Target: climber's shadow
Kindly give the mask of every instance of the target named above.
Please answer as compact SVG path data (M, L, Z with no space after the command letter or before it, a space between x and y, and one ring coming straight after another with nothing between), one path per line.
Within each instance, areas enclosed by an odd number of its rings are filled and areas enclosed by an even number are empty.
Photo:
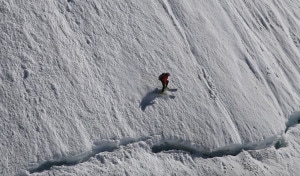
M158 97L159 91L159 89L158 88L154 89L155 90L149 92L145 95L141 101L140 106L143 111L145 111L146 108L151 105L155 104L155 101L154 100Z

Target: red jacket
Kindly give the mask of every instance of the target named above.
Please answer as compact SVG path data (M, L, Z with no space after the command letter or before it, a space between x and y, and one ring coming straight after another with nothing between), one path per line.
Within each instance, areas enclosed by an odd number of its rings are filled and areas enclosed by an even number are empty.
M167 84L168 80L169 73L168 75L168 73L164 73L159 76L159 80L164 84Z

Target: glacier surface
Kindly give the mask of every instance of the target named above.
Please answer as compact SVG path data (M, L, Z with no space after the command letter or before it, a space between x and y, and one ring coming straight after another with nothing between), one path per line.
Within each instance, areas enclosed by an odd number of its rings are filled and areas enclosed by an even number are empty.
M300 115L299 111L300 91L300 2L296 0L283 1L275 0L230 0L226 1L216 0L116 0L112 1L46 0L42 2L30 0L0 0L0 128L1 132L0 151L0 175L297 175L300 171ZM178 91L167 91L164 96L157 93L161 86L157 77L163 72L171 72L169 87Z

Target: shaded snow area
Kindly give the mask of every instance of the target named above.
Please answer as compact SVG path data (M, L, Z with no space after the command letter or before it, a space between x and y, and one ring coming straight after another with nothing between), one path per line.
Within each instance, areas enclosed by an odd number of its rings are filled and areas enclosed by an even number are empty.
M299 175L300 171L300 27L300 2L296 0L243 0L120 0L104 1L88 0L84 1L74 0L40 1L26 0L0 0L0 155L0 175L6 176L19 175L175 175ZM157 77L164 72L169 72L169 90L160 95L161 85Z

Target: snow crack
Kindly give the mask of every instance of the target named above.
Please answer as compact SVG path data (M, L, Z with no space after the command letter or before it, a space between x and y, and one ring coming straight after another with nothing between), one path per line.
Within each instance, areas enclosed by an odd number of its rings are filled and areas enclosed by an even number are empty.
M164 140L157 144L152 146L152 152L156 153L165 152L169 153L170 152L175 152L181 151L186 152L194 156L195 157L210 158L228 156L228 155L235 156L242 152L242 151L255 150L265 149L266 148L277 145L278 141L282 141L283 140L281 136L276 136L261 140L263 141L254 142L243 144L233 144L218 148L212 151L204 150L205 149L200 149L195 146L191 144L181 142L177 142L173 140Z
M190 142L181 140L171 139L164 139L162 135L149 136L137 138L123 138L119 140L102 140L94 142L94 145L91 150L83 152L79 154L74 156L66 157L54 160L49 160L42 163L35 167L28 169L29 172L32 173L42 172L50 169L54 166L73 166L87 161L98 154L104 152L113 152L119 149L120 147L139 142L144 141L150 146L151 152L156 153L175 153L182 152L187 153L193 156L193 157L210 158L228 156L228 155L235 156L239 154L244 151L256 150L260 150L265 149L270 147L274 147L277 149L288 146L284 136L288 132L289 128L299 123L300 123L300 111L294 112L286 123L286 127L285 132L281 135L276 135L265 139L260 141L253 142L242 144L232 144L215 149L211 151L205 147L200 147Z
M92 157L93 157L97 154L103 152L111 152L117 149L119 146L116 141L102 141L102 142L94 147L93 148L92 150L84 152L74 156L62 158L61 159L53 160L46 161L42 163L38 166L33 168L30 168L28 171L31 173L42 172L46 170L50 170L53 166L63 166L61 165L68 166L72 166L77 164L82 163L88 160Z
M286 133L290 127L295 126L295 125L300 123L300 111L297 111L293 113L290 117L286 123L286 127L285 132Z
M94 142L94 145L92 149L88 151L83 152L77 155L68 157L61 158L59 159L46 161L42 163L35 167L28 169L29 172L32 173L42 172L48 170L49 170L54 166L73 166L87 161L91 158L96 156L98 154L104 152L112 152L118 149L122 146L126 146L126 145L141 141L145 141L151 137L142 137L140 138L123 138L119 140L103 140Z
M158 153L162 152L166 153L182 151L180 152L187 152L195 157L210 158L228 156L228 155L235 156L242 152L242 151L259 150L265 149L273 146L276 150L287 146L287 142L285 139L285 135L290 127L294 126L300 123L300 111L293 113L290 117L286 123L286 127L285 132L281 135L276 135L265 139L260 141L243 144L232 144L222 147L216 149L212 151L208 151L204 149L200 149L193 145L186 142L179 141L173 140L162 140L156 144L151 147L153 153Z

